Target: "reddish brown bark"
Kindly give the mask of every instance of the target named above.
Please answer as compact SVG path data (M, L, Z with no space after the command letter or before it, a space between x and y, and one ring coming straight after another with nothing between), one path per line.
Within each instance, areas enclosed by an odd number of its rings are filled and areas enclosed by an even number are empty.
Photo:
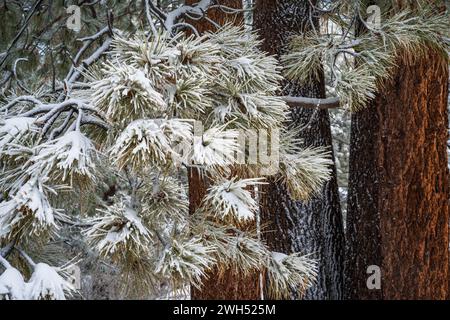
M203 280L203 284L200 290L191 286L191 300L256 300L260 299L260 288L259 273L255 273L247 275L239 274L231 269L221 272L216 269L207 272L207 278ZM208 185L208 180L201 176L196 168L189 171L189 208L190 214L193 214L200 204L207 191Z
M225 272L219 273L216 269L208 272L201 289L191 287L191 299L196 300L211 300L215 299L220 300L228 299L233 300L256 300L260 299L259 277L259 273L247 275L238 274L232 270L226 270ZM189 175L189 199L190 203L189 207L191 215L197 209L206 193L208 185L208 181L200 176L197 170L190 170ZM242 22L242 14L234 15L227 15L219 9L212 9L207 12L208 17L217 23L222 25L229 21L237 24ZM197 21L188 21L201 33L210 30L215 30L214 25L204 19ZM223 0L219 4L234 8L242 8L242 0ZM192 4L198 2L195 0L187 0L185 4Z
M203 280L203 284L200 290L191 286L191 299L196 300L256 300L260 299L259 273L255 273L247 275L239 274L230 269L222 273L215 269L207 272L207 278ZM189 171L189 208L190 214L193 214L200 204L207 191L208 181L197 172L196 168Z
M399 64L392 80L388 82L366 109L353 115L352 120L347 239L348 247L346 267L346 297L355 299L445 299L448 292L448 263L449 183L446 148L447 134L447 117L448 71L440 56L431 51L427 59L418 59L414 65ZM381 290L369 290L366 285L368 265L378 265L381 269Z
M222 10L218 8L208 9L206 16L219 25L223 25L227 23L232 23L237 25L243 22L243 17L242 13L234 14L227 14ZM200 34L204 33L206 31L213 31L217 28L212 23L205 19L199 20L188 20L188 22L194 26ZM237 9L242 9L242 0L224 0L219 2L221 5ZM184 2L188 5L192 5L198 3L198 0L187 0Z

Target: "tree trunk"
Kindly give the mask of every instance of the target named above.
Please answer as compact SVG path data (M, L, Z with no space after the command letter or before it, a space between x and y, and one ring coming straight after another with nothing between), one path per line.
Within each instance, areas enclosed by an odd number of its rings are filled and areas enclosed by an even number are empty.
M324 186L320 195L307 202L298 202L291 200L284 185L273 180L265 187L261 203L261 211L262 223L267 225L264 236L271 250L287 253L298 252L311 253L320 260L318 280L305 294L304 299L342 299L344 238L335 167L333 165L333 172L332 179ZM263 39L262 49L272 54L280 55L292 34L306 31L311 28L309 16L310 5L309 1L269 0L256 0L256 5L254 13L254 24ZM299 126L309 126L305 129L298 133L307 146L325 146L332 152L332 141L328 111L299 108L292 108L292 114L293 122ZM323 77L320 81L306 85L300 85L296 83L287 83L282 94L296 96L304 96L320 98L325 97L325 89Z
M191 287L191 299L196 300L222 300L226 299L235 300L256 300L260 299L259 274L253 274L246 276L237 273L232 270L228 270L224 273L220 273L216 270L212 270L207 273L207 278L203 280L203 285L201 289ZM189 170L189 210L191 214L197 209L206 193L208 186L208 181L200 176L197 170ZM238 24L242 22L242 14L232 16L226 14L218 9L208 10L207 16L215 22L222 25L229 21ZM215 29L213 24L204 19L197 21L188 21L194 26L200 34L206 31ZM224 0L219 4L234 8L242 8L242 0ZM192 4L198 2L195 0L187 0L185 4Z
M225 25L226 23L230 23L238 25L242 24L243 20L243 13L229 14L225 13L222 9L218 8L213 8L207 10L206 16L217 24L220 25ZM195 27L197 31L201 34L207 31L213 31L216 29L213 23L209 22L207 19L203 19L197 20L188 19L187 21ZM231 8L239 9L243 9L243 0L222 0L214 3ZM199 2L198 0L185 0L185 5L191 5L195 4ZM186 30L189 31L189 29Z
M201 290L191 286L191 300L256 300L260 299L259 273L249 275L245 276L237 273L232 270L228 270L220 274L217 270L212 270L207 273L207 278L203 280L203 284ZM192 215L200 204L207 191L208 185L208 181L201 176L195 168L188 171L189 189L189 211Z
M448 70L442 59L430 49L430 56L425 59L418 59L414 65L407 65L400 62L392 80L387 82L367 108L352 116L348 212L347 231L346 297L353 299L445 299L448 292L448 217L448 198L449 186L446 149L447 133L447 102ZM366 282L369 275L366 268L371 265L377 265L381 271L381 289L368 289Z

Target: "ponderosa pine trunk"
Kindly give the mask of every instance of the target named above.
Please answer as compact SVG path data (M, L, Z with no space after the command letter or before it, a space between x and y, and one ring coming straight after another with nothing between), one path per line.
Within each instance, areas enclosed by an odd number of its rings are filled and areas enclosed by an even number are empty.
M191 286L191 299L196 300L222 300L226 299L235 300L256 300L260 299L259 273L246 276L237 273L230 269L220 274L217 270L207 271L207 278L203 280L203 284L201 290ZM189 210L192 215L200 204L207 191L208 185L207 179L201 177L196 169L191 169L188 174L189 184ZM219 9L211 9L207 14L209 18L220 25L230 22L238 24L242 22L242 14L232 16L226 14ZM206 31L215 29L213 24L204 19L196 21L188 21L194 25L200 34ZM234 8L242 8L242 0L222 0L219 4ZM186 0L186 4L193 4L199 1L195 0Z
M300 202L294 201L290 198L284 185L273 180L264 188L261 204L261 211L262 223L267 226L263 235L272 250L285 253L299 252L312 254L319 259L319 273L317 281L305 294L304 299L341 299L343 294L344 235L335 168L333 165L333 172L331 180L325 184L320 194L307 202ZM270 0L256 0L254 14L254 25L263 40L262 48L269 53L278 56L283 53L283 47L288 44L289 38L292 34L304 32L311 28L309 15L310 9L310 1ZM332 153L332 138L328 111L299 108L292 108L292 114L293 122L299 126L309 126L298 133L307 146L326 146ZM283 91L285 95L314 97L321 98L325 97L325 89L323 77L320 81L306 85L300 85L296 83L287 83Z
M428 58L419 58L410 66L399 59L392 79L386 83L366 109L352 115L351 131L349 191L347 221L347 248L345 296L350 299L445 299L448 293L448 286L449 182L446 147L447 135L447 120L448 68L442 57L430 50ZM367 268L372 265L379 266L381 273L381 290L367 288L367 279L372 273L367 274Z

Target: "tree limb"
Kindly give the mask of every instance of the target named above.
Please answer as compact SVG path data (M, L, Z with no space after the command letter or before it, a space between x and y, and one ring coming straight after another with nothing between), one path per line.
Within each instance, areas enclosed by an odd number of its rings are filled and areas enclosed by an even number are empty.
M340 101L338 97L334 97L322 99L314 98L301 97L285 96L280 97L291 107L296 107L325 109L332 109L340 107Z
M19 31L7 49L4 53L2 53L0 64L0 67L5 62L11 50L19 39L27 27L31 18L34 14L37 8L43 0L37 0L34 4L24 22L24 23Z

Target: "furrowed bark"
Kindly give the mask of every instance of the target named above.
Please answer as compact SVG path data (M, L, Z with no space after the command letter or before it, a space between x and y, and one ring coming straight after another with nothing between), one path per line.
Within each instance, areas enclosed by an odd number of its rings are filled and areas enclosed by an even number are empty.
M324 185L320 195L307 202L300 202L294 201L290 198L284 185L273 180L264 188L261 205L262 222L267 225L264 237L272 250L287 253L297 252L310 253L319 260L319 274L317 283L306 292L304 299L342 299L344 238L335 168L333 165L332 179ZM272 0L257 0L254 15L254 25L263 39L262 49L279 57L283 52L283 47L288 44L289 38L293 33L303 32L311 28L309 16L310 3L306 1ZM329 116L327 110L315 110L296 107L291 107L293 122L297 125L304 126L309 123L308 127L297 134L304 140L306 146L325 146L332 152L332 141ZM323 76L320 81L306 85L286 81L283 95L322 98L326 97Z
M392 80L387 83L368 107L352 116L348 215L347 230L346 297L354 299L445 299L448 292L448 233L449 213L448 202L449 182L446 147L447 135L447 118L448 70L442 62L442 58L430 49L430 56L416 61L415 65L406 65L400 61ZM378 265L381 269L381 290L369 290L366 286L368 265Z
M347 232L347 252L345 288L346 297L352 299L447 299L449 292L449 241L449 179L446 148L448 119L447 108L448 86L448 64L442 56L429 48L429 57L417 57L410 65L399 55L392 79L386 82L366 109L353 115L350 148L350 163ZM371 265L379 266L381 273L381 288L369 290L367 284L367 268ZM416 2L395 1L390 3L395 12L409 7L419 9ZM429 0L430 4L440 6L444 2Z

